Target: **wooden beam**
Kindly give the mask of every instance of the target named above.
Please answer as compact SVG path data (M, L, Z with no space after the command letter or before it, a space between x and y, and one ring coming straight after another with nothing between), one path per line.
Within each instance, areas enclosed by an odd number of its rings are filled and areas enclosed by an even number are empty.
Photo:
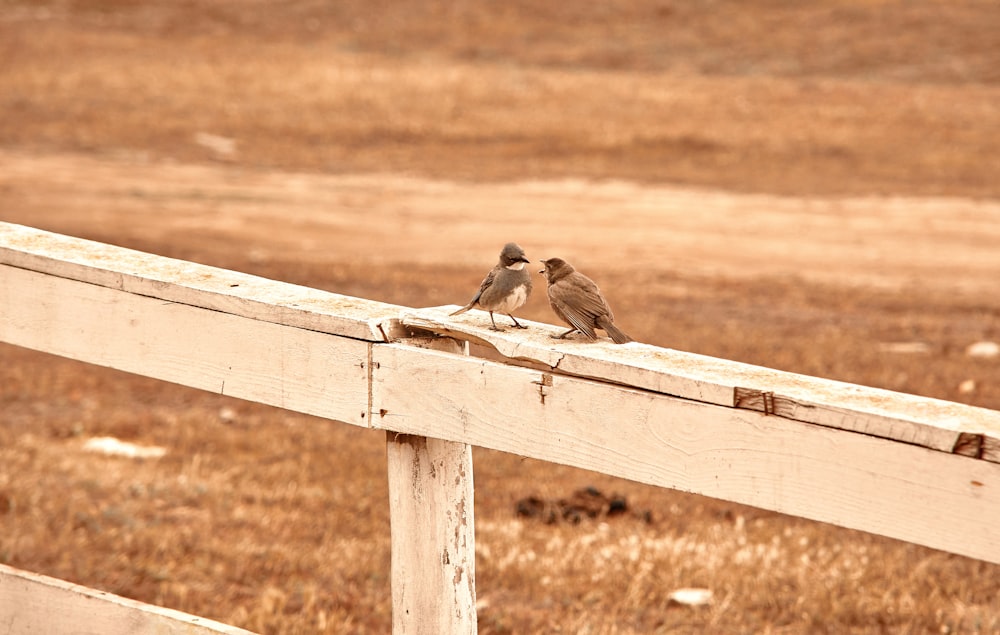
M601 382L387 343L373 348L372 425L413 435L428 435L601 472L633 480L732 501L892 537L1000 564L1000 464L752 411L710 404Z
M12 267L0 264L0 341L175 383L366 427L369 404L369 342L268 322Z
M943 401L816 378L636 343L623 346L575 341L555 342L548 337L557 327L531 322L531 331L498 333L488 329L486 313L475 311L450 319L443 309L414 310L321 291L0 222L0 263L23 269L251 319L377 342L403 337L407 328L419 328L492 347L506 358L544 366L562 374L593 378L703 402L761 411L796 420L867 434L948 452L953 452L1000 463L1000 412Z
M200 264L174 259L9 223L0 223L0 263L20 268L168 301L222 312L237 316L370 341L381 341L406 334L397 330L394 319L403 307L370 300L341 295Z
M477 633L476 608L472 448L468 444L388 431L386 437L389 477L391 532L391 582L393 598L393 634L445 633Z
M51 633L71 633L81 635L144 635L152 633L167 635L254 635L249 631L177 611L147 604L53 578L0 565L0 624L6 635L21 635Z
M490 323L487 313L475 310L455 318L448 315L456 306L404 311L400 319L404 327L430 332L491 347L507 359L541 365L559 374L592 378L700 402L759 411L799 421L866 434L947 452L957 452L1000 463L1000 412L957 403L797 374L638 343L616 345L606 341L594 343L581 340L553 340L550 336L566 329L522 319L529 330L496 332L489 329Z
M397 634L448 633L476 633L478 629L476 608L474 502L472 447L465 443L387 431L386 438L391 526L391 582L393 601L393 632ZM408 340L408 346L465 354L466 346L446 338Z

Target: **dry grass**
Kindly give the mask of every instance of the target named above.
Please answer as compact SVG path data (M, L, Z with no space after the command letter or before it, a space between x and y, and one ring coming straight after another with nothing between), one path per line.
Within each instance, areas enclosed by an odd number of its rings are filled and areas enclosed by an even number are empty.
M494 254L480 264L456 223L462 205L474 205L468 225L495 243L489 198L501 190L446 189L414 206L388 176L365 189L339 188L311 173L395 173L485 181L555 177L616 178L803 195L896 194L999 197L1000 65L995 9L990 2L697 3L631 2L605 6L481 3L266 2L0 1L0 217L308 285L417 307L464 300ZM0 561L271 634L389 631L388 514L383 440L366 431L0 345ZM1000 568L887 539L504 454L475 451L479 613L482 632L987 633L1000 631ZM621 262L591 248L604 234L580 225L572 205L553 199L545 210L560 229L535 240L569 246L602 263L597 276L628 331L643 341L800 372L1000 408L1000 372L995 361L967 359L963 348L976 339L1000 340L1000 305L983 265L996 222L969 206L964 224L940 227L927 206L918 218L941 242L913 251L909 269L905 238L892 245L894 258L862 260L870 243L859 239L858 263L821 278L800 276L789 253L773 253L774 271L733 275L748 264L718 248L719 271L675 271L673 256L652 246ZM635 514L555 526L516 517L516 501L529 495L558 499L585 485L625 495ZM339 253L333 248L337 227L292 213L333 214L331 201L352 211L397 209L398 228ZM169 448L162 460L131 461L84 453L83 440L101 434ZM714 591L713 605L694 609L670 603L670 591L694 585ZM928 352L903 356L878 349L886 341L926 341ZM881 266L896 285L859 284L856 270ZM205 132L236 140L229 155L195 142ZM429 259L408 241L411 234L447 255ZM538 293L524 315L552 321ZM364 247L378 241L395 253L391 262ZM868 220L868 241L881 240L880 223ZM341 234L357 242L358 225L340 225ZM764 241L748 220L745 242ZM965 395L957 387L971 377L978 389Z
M301 12L255 21L234 5L214 9L197 2L186 10L145 7L135 3L98 3L90 11L52 12L47 20L13 19L0 23L7 59L0 85L0 143L43 150L56 148L192 160L218 157L191 140L205 132L235 139L240 164L339 171L404 171L447 178L494 179L565 176L615 177L786 193L893 193L998 195L996 135L980 132L1000 129L1000 58L988 27L989 7L974 3L945 12L930 6L883 15L877 8L848 3L840 10L745 9L741 2L703 14L641 4L620 15L561 16L520 9L460 8L453 24L420 23L441 18L442 5L388 9L377 18L358 8L339 16L301 2ZM843 46L860 25L873 30L874 46ZM820 27L835 40L827 47L814 46L809 29ZM528 39L525 31L560 26L551 41ZM940 29L963 43L928 42ZM624 28L622 35L600 37L599 26ZM616 49L634 49L640 59L616 59ZM766 33L755 55L744 51L760 32ZM656 14L672 29L657 37ZM486 56L466 47L499 47ZM778 60L803 66L780 72ZM586 24L566 29L576 16ZM461 33L465 47L451 39Z

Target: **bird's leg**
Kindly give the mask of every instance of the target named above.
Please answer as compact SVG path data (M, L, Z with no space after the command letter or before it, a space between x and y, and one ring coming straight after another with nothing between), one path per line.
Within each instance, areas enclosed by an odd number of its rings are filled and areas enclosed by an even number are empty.
M502 329L498 328L495 322L492 311L490 311L489 314L491 319L492 325L491 330L495 331L502 332Z
M564 339L569 335L576 331L578 329L573 328L563 333L558 335L554 335L550 336L552 339Z
M513 320L514 326L516 328L521 329L525 329L529 328L521 324L510 314L507 315Z

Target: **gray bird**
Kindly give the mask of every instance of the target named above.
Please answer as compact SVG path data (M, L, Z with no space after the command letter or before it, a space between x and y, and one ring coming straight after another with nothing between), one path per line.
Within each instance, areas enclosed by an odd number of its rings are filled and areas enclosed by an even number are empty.
M591 340L597 339L595 328L602 328L616 344L621 344L634 341L613 323L614 317L610 308L597 286L591 279L575 270L570 264L559 258L542 259L545 269L539 272L545 276L548 282L548 297L553 310L560 319L574 328L553 338L561 339L578 330Z
M506 314L513 320L515 328L526 328L513 317L512 312L525 304L532 289L531 273L525 269L525 264L530 262L526 257L523 249L514 242L506 244L501 251L498 264L491 270L482 282L479 290L468 304L450 315L461 314L477 306L489 312L493 330L499 331L493 316L494 311Z

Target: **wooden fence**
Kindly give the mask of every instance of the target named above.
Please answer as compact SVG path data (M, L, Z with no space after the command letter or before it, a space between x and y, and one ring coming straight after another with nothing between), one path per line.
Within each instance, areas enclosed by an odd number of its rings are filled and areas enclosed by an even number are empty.
M449 307L416 310L312 289L0 222L0 341L385 432L390 490L393 626L396 633L467 633L476 631L472 445L484 447L845 526L1000 564L1000 412L789 373L636 343L625 345L551 340L558 328L533 322L529 331L490 332L485 312L448 318ZM89 607L92 633L148 632L133 618L137 612L167 633L236 633L244 631L4 567L0 571L0 621L14 634L44 631L52 602Z

